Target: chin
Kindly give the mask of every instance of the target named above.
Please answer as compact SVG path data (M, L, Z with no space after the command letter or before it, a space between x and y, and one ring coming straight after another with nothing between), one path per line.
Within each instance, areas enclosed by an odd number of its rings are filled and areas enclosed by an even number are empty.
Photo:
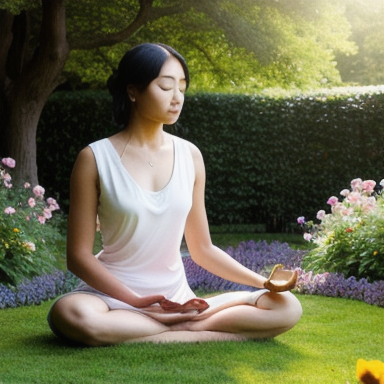
M178 116L177 118L166 120L168 121L164 121L164 124L167 125L171 125L175 124L178 120Z

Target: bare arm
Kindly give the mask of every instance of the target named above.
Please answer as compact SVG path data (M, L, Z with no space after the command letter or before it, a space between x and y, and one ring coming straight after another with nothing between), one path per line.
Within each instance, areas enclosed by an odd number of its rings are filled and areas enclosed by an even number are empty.
M68 269L92 287L117 299L138 308L148 306L165 298L160 295L141 297L134 292L130 290L111 274L97 259L93 254L93 245L95 236L98 199L98 174L96 164L93 153L89 146L81 151L75 163L71 177L70 190L70 210L68 218L67 249L67 263Z
M199 150L195 146L190 146L194 161L196 176L193 195L193 204L187 220L185 231L185 235L189 251L193 260L199 265L210 272L225 279L238 283L261 288L266 278L254 272L243 266L222 250L212 244L206 213L204 200L205 188L205 171L203 159Z

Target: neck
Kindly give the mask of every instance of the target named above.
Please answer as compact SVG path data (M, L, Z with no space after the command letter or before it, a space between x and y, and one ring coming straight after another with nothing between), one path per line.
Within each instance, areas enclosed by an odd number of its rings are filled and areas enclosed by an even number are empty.
M134 144L141 147L148 147L154 149L161 147L164 143L164 137L163 124L157 123L153 123L149 124L148 122L145 123L136 119L130 121L128 125L124 130L125 136L129 139L130 143Z

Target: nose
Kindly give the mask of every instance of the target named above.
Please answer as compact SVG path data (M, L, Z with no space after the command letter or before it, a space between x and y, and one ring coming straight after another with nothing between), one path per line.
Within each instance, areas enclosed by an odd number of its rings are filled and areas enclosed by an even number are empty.
M172 101L174 104L178 104L183 102L184 98L184 93L182 92L177 88L176 88L173 93L173 96Z

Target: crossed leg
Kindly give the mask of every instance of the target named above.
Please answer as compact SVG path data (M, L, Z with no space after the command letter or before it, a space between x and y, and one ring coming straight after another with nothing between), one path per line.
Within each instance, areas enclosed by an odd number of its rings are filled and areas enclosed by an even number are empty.
M111 310L103 300L96 296L78 293L66 296L57 301L52 308L51 319L54 326L60 333L73 340L92 346L115 344L125 342L185 342L260 339L273 337L290 329L298 322L302 314L301 305L294 295L288 292L280 294L268 293L262 295L258 300L257 305L240 305L224 309L206 318L196 321L191 320L171 325L167 325L138 312L127 310Z

